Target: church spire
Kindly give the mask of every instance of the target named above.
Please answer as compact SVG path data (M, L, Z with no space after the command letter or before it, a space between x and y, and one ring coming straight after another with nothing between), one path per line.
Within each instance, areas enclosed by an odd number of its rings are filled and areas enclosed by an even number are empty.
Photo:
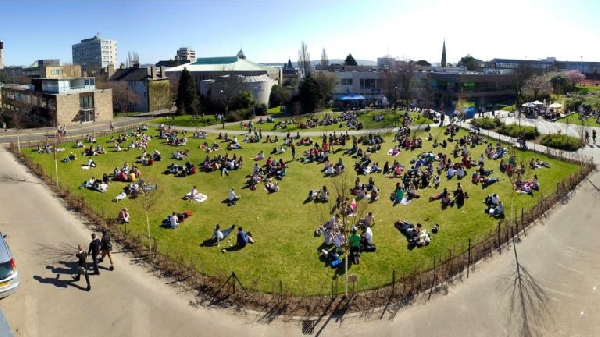
M446 49L445 40L444 38L442 50L441 67L444 68L446 67Z

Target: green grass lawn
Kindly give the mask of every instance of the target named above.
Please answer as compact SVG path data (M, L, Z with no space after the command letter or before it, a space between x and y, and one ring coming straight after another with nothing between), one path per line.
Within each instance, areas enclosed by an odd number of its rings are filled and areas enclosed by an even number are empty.
M244 148L229 153L244 157L245 163L242 169L230 172L229 176L221 177L219 172L201 173L182 178L163 174L167 165L175 161L169 158L176 148L165 144L163 140L156 138L150 141L148 152L159 150L165 158L151 166L141 166L142 178L158 184L161 197L150 213L151 235L157 237L159 251L174 257L182 256L186 262L192 261L202 273L228 275L234 270L245 287L269 291L281 280L285 290L300 294L328 293L339 272L326 266L319 259L317 252L323 241L323 237L313 237L313 230L330 218L331 204L304 203L309 190L327 186L331 192L330 200L335 200L335 186L339 186L343 178L325 178L321 172L323 164L290 162L286 177L280 183L280 192L268 194L260 188L254 192L242 187L255 162L251 158L261 150L268 154L276 144L243 144ZM371 204L364 200L358 202L359 215L372 211L377 221L373 229L377 252L363 253L360 265L350 267L350 273L361 275L356 289L376 288L391 281L392 271L396 270L397 275L431 267L434 258L447 257L450 251L457 253L465 250L469 237L475 242L495 228L498 221L484 214L483 200L486 195L497 192L505 203L507 215L532 207L542 195L549 195L556 187L557 182L577 170L576 165L545 158L534 153L515 150L517 162L534 157L551 163L552 168L526 172L523 178L530 178L536 173L542 189L531 196L513 194L509 178L498 171L498 161L488 161L486 166L494 171L493 176L501 178L499 182L485 189L470 182L470 171L462 183L470 197L461 209L454 207L442 210L439 201L428 203L428 197L440 191L444 187L454 190L457 183L456 179L448 181L442 177L440 189L427 188L419 191L421 198L415 199L408 205L393 205L388 197L400 179L385 178L381 173L372 175L381 192L381 199ZM98 178L126 162L132 165L142 151L112 152L112 145L107 143L107 136L98 140L110 152L94 158L98 166L90 170L80 169L86 159L81 156L81 149L72 148L72 143L64 144L66 151L58 154L61 160L72 150L80 157L73 163L58 162L59 180L77 195L84 196L88 204L106 218L114 218L122 207L129 207L132 222L127 226L135 235L146 232L145 217L142 206L142 198L125 200L118 203L111 201L127 184L123 182L111 182L107 194L78 188L86 180L93 176ZM257 243L237 252L222 253L216 246L204 247L199 244L211 237L215 223L220 223L224 228L233 224L240 225L252 232ZM393 225L395 219L404 219L413 223L421 222L428 231L437 222L440 226L439 233L433 235L431 245L422 248L408 249L406 239ZM420 153L431 149L431 142L425 141L423 150L404 151L395 157L388 156L387 150L393 147L390 135L386 135L382 150L371 158L382 165L395 159L407 166L410 160ZM173 211L192 211L193 215L175 230L160 228L161 221ZM186 147L192 150L188 160L197 165L208 155L198 147L204 140L190 139ZM347 169L346 182L352 186L357 174L352 170L354 159L339 152L330 156L332 163L342 157ZM53 156L24 150L50 174L54 172ZM188 202L181 199L194 185L209 198L205 203ZM230 207L223 203L231 186L243 197L237 205ZM485 148L480 146L471 150L473 158L478 158ZM445 137L440 129L432 129L433 136L441 140ZM297 146L298 156L309 147ZM292 157L288 151L281 156L287 161ZM223 155L228 151L222 150L209 156ZM366 182L369 177L360 175L361 182ZM214 135L210 135L208 142L216 141ZM235 231L229 238L235 243ZM156 136L158 132L151 130L151 135ZM450 145L444 152L452 151ZM339 282L338 292L344 282Z
M182 116L175 116L175 119L168 117L162 117L151 120L150 122L154 124L161 124L177 126L186 127L203 127L211 125L218 123L217 122L214 115L206 115L203 119L200 115L197 119L195 115L184 115Z
M391 110L370 110L366 113L361 113L358 118L362 122L365 129L388 129L402 124L404 112L398 111L395 113ZM260 125L256 124L253 126L261 127L263 131L287 131L291 132L304 131L345 131L349 129L344 122L340 128L340 123L329 125L318 126L308 129L301 128L299 124L289 124L285 130L274 130L275 124L279 121L294 119L296 118L288 116L274 119L276 123L268 123ZM423 117L421 114L410 112L409 115L413 120L413 124L430 124L434 122L431 119ZM233 131L248 130L245 126L241 127L239 123L234 124L225 125L225 130ZM326 114L335 116L339 116L341 112L321 112L311 115L321 121ZM300 116L301 123L306 121L310 118L307 116ZM378 121L374 118L380 116L384 119ZM242 124L247 124L247 121L243 121Z
M600 124L597 123L595 118L590 118L582 119L584 120L579 119L579 113L574 113L566 117L558 119L557 122L562 123L568 124L572 124L584 126L598 127Z

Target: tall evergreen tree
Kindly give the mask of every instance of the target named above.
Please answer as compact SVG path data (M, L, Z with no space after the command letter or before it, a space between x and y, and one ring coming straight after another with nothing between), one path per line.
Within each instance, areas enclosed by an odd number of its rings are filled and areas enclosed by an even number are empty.
M311 77L307 77L302 83L300 87L299 96L300 104L302 108L302 113L314 113L320 105L323 99L324 98L317 81Z
M196 91L196 87L193 79L190 73L187 69L183 69L179 80L178 89L178 94L176 103L177 109L177 114L181 115L188 114L194 114L198 108L199 98Z
M357 62L352 55L353 54L349 54L346 58L344 64L348 66L357 66Z

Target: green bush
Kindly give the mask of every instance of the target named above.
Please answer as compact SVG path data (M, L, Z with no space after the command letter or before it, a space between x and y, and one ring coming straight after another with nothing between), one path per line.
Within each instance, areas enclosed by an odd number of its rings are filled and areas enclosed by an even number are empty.
M527 140L532 140L537 138L540 134L537 127L525 126L520 126L516 124L503 124L498 131L501 134L509 136L514 138L523 137Z
M482 118L473 119L471 122L472 125L475 126L488 130L490 129L494 129L497 127L501 126L502 124L499 118L484 117Z
M553 148L560 149L568 151L576 151L584 146L583 140L577 137L574 137L563 134L547 134L542 137L541 142L542 145Z
M502 110L505 111L511 112L517 110L515 106L516 105L510 105L502 107Z

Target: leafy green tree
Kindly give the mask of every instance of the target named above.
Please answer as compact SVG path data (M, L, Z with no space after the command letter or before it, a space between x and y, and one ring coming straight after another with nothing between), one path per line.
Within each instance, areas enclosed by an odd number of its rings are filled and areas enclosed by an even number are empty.
M285 105L291 101L292 97L292 93L291 89L283 86L277 85L273 85L269 99L270 105L272 107L276 106Z
M567 80L563 72L555 72L557 73L552 73L549 75L550 79L550 83L552 84L554 94L564 94L564 90L567 85Z
M428 61L424 60L418 60L417 62L416 60L416 65L423 67L430 67L431 65Z
M193 79L190 73L187 69L183 69L180 76L178 87L178 93L176 102L177 110L177 114L181 115L188 114L194 114L198 108L199 102L199 98L196 91L196 87Z
M333 90L335 86L336 82L336 76L332 74L324 73L318 73L313 76L318 85L324 100L326 102L330 101L333 97Z
M345 60L344 64L348 66L357 66L357 62L356 61L352 55L353 54L348 54L348 55Z
M238 94L233 100L230 107L232 110L246 109L250 108L254 103L254 98L252 93L246 90L240 90Z
M480 65L481 61L477 59L470 55L463 56L457 65L460 66L458 67L463 66L467 68L467 70L473 71L477 71L481 69Z
M322 93L316 80L311 77L309 77L304 80L300 86L299 99L301 108L303 113L312 113L316 112L319 106L321 106L323 98L324 98Z

